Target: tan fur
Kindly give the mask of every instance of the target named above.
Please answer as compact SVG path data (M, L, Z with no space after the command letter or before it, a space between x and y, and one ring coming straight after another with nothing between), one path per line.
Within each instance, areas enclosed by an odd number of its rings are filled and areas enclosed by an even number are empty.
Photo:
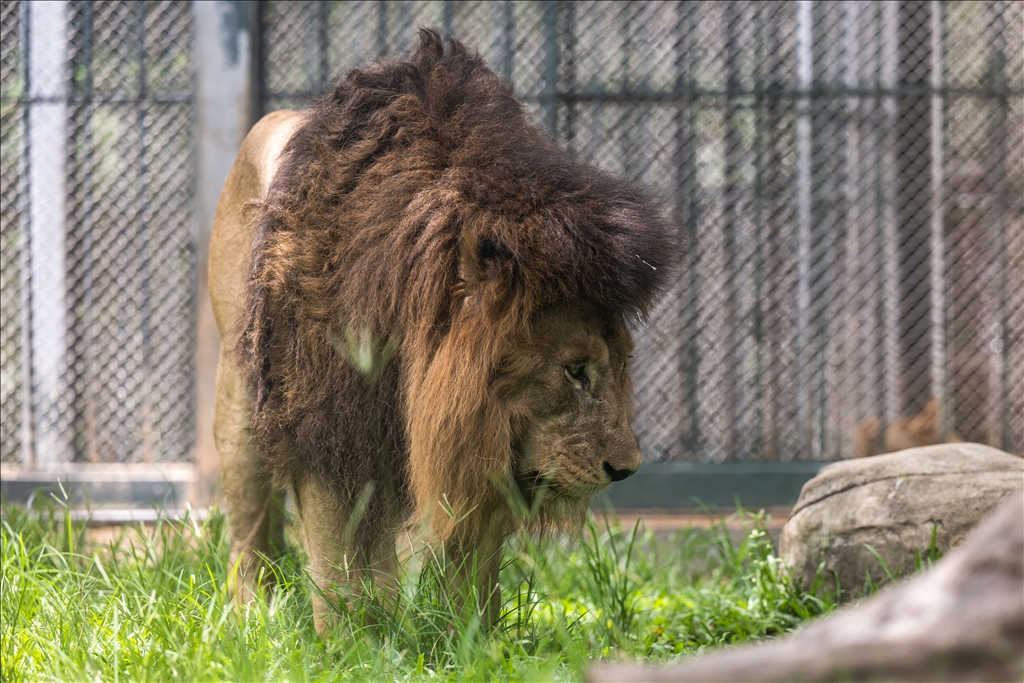
M938 400L932 397L925 405L921 412L913 416L896 420L887 426L884 445L879 444L879 421L875 419L865 420L858 429L855 444L855 457L867 457L917 447L943 443L941 436L941 420ZM964 441L951 432L945 442L958 443Z
M262 565L259 556L273 557L283 545L281 499L271 485L270 476L254 441L251 426L252 407L247 384L235 360L233 340L243 308L254 222L242 208L247 202L264 196L275 171L279 155L302 118L298 113L280 110L267 116L250 131L226 180L218 205L211 237L209 287L214 313L223 340L217 372L214 435L220 458L221 481L231 512L230 519L232 560L243 580L239 588L248 594L252 593Z
M452 561L478 563L478 592L494 599L501 542L530 508L542 523L581 517L591 494L639 467L640 452L628 422L630 392L627 360L632 344L627 322L645 313L678 255L675 236L650 200L630 185L570 159L529 124L511 90L455 40L445 49L435 32L421 32L421 44L406 62L389 62L352 72L309 113L278 112L263 119L250 134L222 194L211 249L211 295L226 344L218 374L217 437L231 522L232 546L245 587L251 590L259 553L273 555L279 490L292 490L313 575L326 591L369 572L375 577L394 574L394 535L404 519L424 522ZM317 601L318 628L325 628L328 607Z

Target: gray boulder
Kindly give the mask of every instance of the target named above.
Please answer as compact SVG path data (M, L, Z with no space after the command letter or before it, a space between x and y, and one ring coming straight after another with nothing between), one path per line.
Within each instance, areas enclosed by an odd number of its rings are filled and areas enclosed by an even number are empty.
M791 517L783 529L779 545L779 556L788 564L805 589L809 587L821 562L825 562L825 589L832 590L837 576L845 600L858 596L863 589L867 575L877 584L885 583L888 576L878 558L866 546L871 545L895 576L905 576L915 571L915 564L927 556L934 530L936 547L943 553L956 546L1007 494L1024 486L1024 459L984 445L960 443L913 448L894 453L830 464L804 485Z
M1017 491L961 545L929 570L885 590L861 604L845 608L777 641L727 649L671 666L599 665L589 670L587 679L593 683L625 682L750 681L1024 681L1024 492Z

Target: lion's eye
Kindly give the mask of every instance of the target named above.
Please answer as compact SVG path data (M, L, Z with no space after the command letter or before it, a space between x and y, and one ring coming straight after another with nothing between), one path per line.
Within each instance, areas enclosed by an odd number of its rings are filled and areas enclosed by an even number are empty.
M579 388L585 390L589 389L591 383L586 371L586 367L585 363L579 363L577 364L567 365L564 370L566 375L570 380L574 384Z

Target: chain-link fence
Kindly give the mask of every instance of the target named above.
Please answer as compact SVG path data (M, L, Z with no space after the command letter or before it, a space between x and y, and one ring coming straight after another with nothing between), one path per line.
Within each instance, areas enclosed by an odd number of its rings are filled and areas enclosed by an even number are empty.
M642 333L635 363L640 410L636 425L647 458L703 461L833 459L920 443L962 438L1024 452L1024 4L1001 2L272 2L260 3L263 110L303 107L339 74L373 56L395 57L410 48L417 26L438 26L480 51L495 71L512 80L529 110L562 145L612 172L641 180L666 198L695 245L683 265L679 282Z
M3 2L0 110L2 157L2 286L0 342L2 462L36 465L70 462L161 462L189 460L194 442L194 333L195 273L192 9L187 2L21 2Z
M532 116L569 150L613 172L641 180L663 196L694 246L681 266L679 280L640 335L635 364L640 411L636 424L647 459L700 461L834 459L901 445L958 438L1024 452L1024 4L1008 2L284 2L257 2L256 99L263 111L303 107L347 68L407 51L419 26L438 26L481 52L495 71L512 80ZM191 174L195 150L192 122L193 14L188 3L7 2L2 9L2 458L4 462L187 460L194 431L193 371L194 259Z

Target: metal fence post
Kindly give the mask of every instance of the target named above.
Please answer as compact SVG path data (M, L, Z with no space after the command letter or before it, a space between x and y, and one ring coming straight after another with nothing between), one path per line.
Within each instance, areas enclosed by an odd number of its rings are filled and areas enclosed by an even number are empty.
M68 115L67 30L68 12L67 2L27 3L28 25L28 87L31 100L28 109L28 204L26 234L29 245L30 301L21 311L30 317L24 326L29 331L30 341L23 351L31 356L25 364L26 400L32 412L23 446L32 456L23 460L26 464L47 465L70 461L72 454L70 429L65 425L68 399L66 372L68 349L66 259L66 134Z
M801 95L798 102L797 139L797 253L798 289L797 298L797 351L798 357L797 402L798 418L801 430L800 447L802 453L812 453L813 432L811 420L810 360L811 336L811 286L812 190L813 174L812 145L813 139L811 90L813 82L813 1L799 0L797 7L797 77Z
M544 123L552 139L557 138L558 102L558 76L560 56L558 28L558 20L562 4L556 0L549 0L543 4L544 38L545 42L544 53Z
M930 266L931 366L931 394L940 404L939 428L940 438L946 440L950 432L951 410L948 387L947 331L949 322L947 318L947 282L949 277L946 248L946 227L945 220L947 211L945 165L946 149L946 95L939 93L946 81L944 70L944 8L942 3L933 0L930 4L930 31L931 35L930 68L930 83L932 90L930 106L931 125L930 138L932 166L930 193Z
M992 37L987 72L987 84L997 95L992 99L988 130L988 153L985 161L987 174L992 179L994 214L988 227L992 234L991 243L995 253L991 281L996 283L988 333L988 348L992 355L991 379L988 400L990 418L987 441L1005 450L1010 450L1009 373L1008 353L1009 325L1009 262L1006 218L1009 214L1007 180L1007 146L1000 142L1007 139L1008 111L1006 72L1006 4L1000 0L987 6L986 19Z
M697 228L701 217L702 206L697 177L698 151L697 121L695 101L695 67L697 8L695 3L684 3L677 5L677 27L675 51L676 80L675 89L678 100L676 107L676 123L675 162L677 177L675 196L677 219L681 226L682 233L689 246L682 266L684 283L679 300L679 312L684 340L678 363L678 373L684 385L680 406L684 427L680 434L681 448L677 451L694 457L700 452L702 441L698 398L700 355L697 332L699 328L698 278L700 251Z
M739 360L743 354L744 335L741 326L742 315L740 297L742 263L737 242L741 210L740 206L742 187L740 167L743 151L738 123L739 111L735 98L728 98L725 106L724 167L722 242L724 277L723 312L725 328L732 337L725 345L723 352L724 371L723 404L726 426L724 457L726 461L744 460L749 456L744 425L744 411ZM740 26L742 19L739 2L728 2L725 6L725 52L728 72L726 86L727 92L738 92L741 88L741 45Z
M197 176L196 180L197 228L196 242L198 286L196 332L196 462L199 478L193 501L202 504L210 501L217 482L218 464L213 435L214 384L220 341L210 302L207 283L209 238L221 188L251 123L251 105L252 52L255 45L253 25L256 17L256 2L219 0L215 2L194 2L193 9L196 25L197 102Z
M929 5L921 0L900 2L898 13L899 48L896 105L898 109L896 124L898 250L900 267L899 286L900 309L898 330L901 356L899 406L902 413L912 415L920 412L929 398L931 353L930 348L931 301L929 289L931 277L930 235L931 183L931 97L925 92L931 81L931 18Z

